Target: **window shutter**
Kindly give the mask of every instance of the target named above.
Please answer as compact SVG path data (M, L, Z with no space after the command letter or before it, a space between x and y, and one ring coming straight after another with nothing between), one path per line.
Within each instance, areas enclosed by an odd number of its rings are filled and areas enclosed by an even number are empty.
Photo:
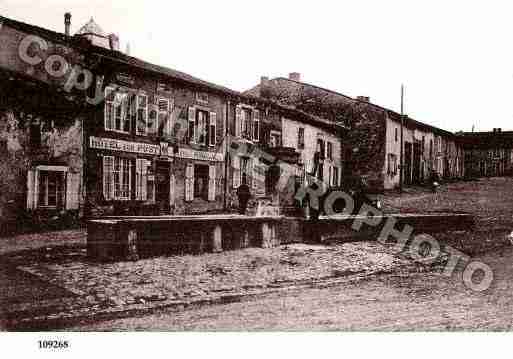
M187 201L191 201L193 200L194 182L194 165L190 163L186 165L186 169L185 190L185 200Z
M167 118L166 128L165 128L164 132L167 137L171 137L173 133L173 115L172 117L174 106L174 102L171 98L169 101L169 108Z
M208 200L211 201L215 201L216 191L216 167L215 165L211 165L210 167L209 165L209 177L208 196Z
M194 123L195 125L195 118L196 112L194 107L192 106L191 105L188 109L188 123L189 121L188 131L192 131L192 133L190 132L188 132L188 137L190 141L195 142L195 126L194 124L191 128L191 121L193 125Z
M240 182L241 178L240 173L240 157L236 156L234 156L232 160L233 178L233 188L237 188L239 187L241 183Z
M79 208L79 199L80 177L80 173L74 173L68 172L66 175L66 210L75 210Z
M175 193L176 181L174 174L171 174L170 179L170 196L169 201L171 206L174 206L175 202L175 197L176 197Z
M209 122L209 129L208 134L209 132L209 137L208 141L210 146L215 146L216 144L216 138L217 118L217 113L215 112L210 112Z
M36 171L34 170L29 170L27 174L27 204L26 202L27 209L35 209L35 179Z
M260 123L260 111L255 109L253 112L254 113L253 118L254 116L253 123L253 140L255 141L259 141Z
M258 176L256 172L257 172L258 163L258 159L255 157L250 161L251 163L251 185L253 189L257 189L258 185L258 181L257 180Z
M235 136L237 137L241 137L242 116L242 110L241 106L236 106L235 126Z
M113 156L104 156L103 159L103 193L105 200L109 200L113 198L114 191L114 187L112 179L113 160Z

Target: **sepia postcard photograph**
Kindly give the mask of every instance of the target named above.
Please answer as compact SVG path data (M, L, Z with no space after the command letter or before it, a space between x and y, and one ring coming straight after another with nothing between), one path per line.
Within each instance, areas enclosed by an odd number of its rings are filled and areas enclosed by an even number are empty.
M397 347L408 337L417 340L439 335L448 342L462 334L474 346L486 332L499 332L506 341L513 326L513 64L511 5L497 1L256 1L0 0L0 326L2 347L13 341L37 354L67 352L96 342L100 349L110 337L130 355L130 346L144 342L174 346L183 341L187 350L203 350L201 356L227 357L224 347L260 358L274 347L294 347L296 352L273 352L282 356L329 356L324 339L382 354L379 343L393 332ZM113 344L103 355L120 355ZM412 349L424 356L422 340Z

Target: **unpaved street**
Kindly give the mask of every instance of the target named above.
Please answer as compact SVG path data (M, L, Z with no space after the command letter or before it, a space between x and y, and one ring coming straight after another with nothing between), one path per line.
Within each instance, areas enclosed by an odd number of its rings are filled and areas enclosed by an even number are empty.
M471 292L461 283L461 272L448 279L433 273L399 273L372 277L365 281L331 288L315 289L272 296L262 299L201 308L182 312L165 312L144 317L116 320L73 328L77 330L262 330L511 330L513 326L513 248L508 248L479 258L492 267L496 279L489 290L481 293Z

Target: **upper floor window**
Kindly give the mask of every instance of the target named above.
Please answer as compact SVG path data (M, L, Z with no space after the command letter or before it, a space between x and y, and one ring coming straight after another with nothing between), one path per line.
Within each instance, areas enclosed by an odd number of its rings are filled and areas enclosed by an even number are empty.
M325 157L325 144L324 140L320 139L318 139L317 142L317 151L319 154L319 159L324 159Z
M111 87L107 87L105 90L105 109L104 113L105 117L104 119L105 129L107 130L130 133L131 116L133 113L133 105L134 97L125 92L117 91Z
M170 123L169 112L170 104L169 99L163 98L159 98L158 101L158 136L162 137L163 136L168 133L170 133Z
M207 145L214 146L216 143L217 115L215 112L211 112L193 107L189 107L188 134L187 136L189 143L194 143L202 145Z
M303 127L299 127L301 128L298 128L298 149L304 149L305 145L305 132Z
M273 147L272 148L281 146L281 134L277 131L271 131L269 137L269 147Z
M398 129L396 126L395 131L395 142L398 142Z
M148 121L148 100L147 96L143 94L137 95L136 106L137 119L136 132L141 135L146 134L150 125L150 121Z
M330 161L331 160L333 159L333 144L331 142L327 142L327 157Z

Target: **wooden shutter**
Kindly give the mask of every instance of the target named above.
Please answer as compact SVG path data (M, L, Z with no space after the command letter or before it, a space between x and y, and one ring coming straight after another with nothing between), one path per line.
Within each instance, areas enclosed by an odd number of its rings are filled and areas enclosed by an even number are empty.
M173 134L173 127L174 123L173 118L174 101L171 99L169 99L168 111L166 127L165 126L164 132L167 137L171 137Z
M111 156L104 156L103 159L103 194L105 199L108 200L112 199L114 194L114 185L112 180L112 176L113 162L114 158Z
M241 137L242 116L242 110L241 106L236 106L235 121L235 136L237 137Z
M217 113L215 112L210 112L209 120L208 137L209 135L208 141L210 146L215 146L216 144L216 138L217 118Z
M170 206L174 206L175 202L175 200L176 194L175 196L176 180L174 174L171 174L170 177L170 195L169 200Z
M192 163L188 163L186 167L185 191L185 201L192 201L194 196L194 166Z
M66 206L65 206L67 210L75 210L79 208L79 200L80 178L80 173L76 173L68 172L66 175Z
M193 142L195 142L196 138L195 140L196 133L195 135L195 124L192 128L192 133L189 133L189 132L191 128L191 121L194 125L195 123L195 118L196 112L194 107L192 106L191 105L188 109L188 139Z
M34 170L29 170L27 174L27 201L26 205L28 210L34 209L36 208L35 201L35 181L36 171Z
M215 201L216 191L216 167L215 165L211 165L210 167L209 165L209 177L208 196L208 200L211 201Z
M241 183L240 182L241 179L240 174L240 157L236 156L234 156L232 160L233 180L233 188L237 188L239 187Z
M253 112L254 113L253 120L252 136L254 141L259 141L260 133L260 111L255 109Z
M251 158L249 166L250 164L251 182L251 186L253 189L257 189L257 182L258 184L257 177L258 177L256 173L258 164L257 161L259 160L256 158Z

